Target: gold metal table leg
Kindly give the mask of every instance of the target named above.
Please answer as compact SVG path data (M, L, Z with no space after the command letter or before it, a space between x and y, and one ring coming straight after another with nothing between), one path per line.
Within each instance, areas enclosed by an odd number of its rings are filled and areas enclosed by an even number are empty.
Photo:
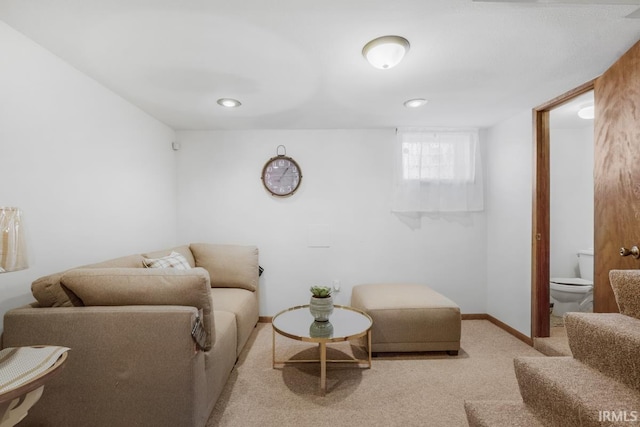
M326 357L326 343L322 342L319 345L320 354L321 372L321 381L320 379L321 392L323 395L326 394L326 366L327 362Z
M368 349L368 363L370 369L372 366L372 351L371 334L371 330L369 329L367 333Z

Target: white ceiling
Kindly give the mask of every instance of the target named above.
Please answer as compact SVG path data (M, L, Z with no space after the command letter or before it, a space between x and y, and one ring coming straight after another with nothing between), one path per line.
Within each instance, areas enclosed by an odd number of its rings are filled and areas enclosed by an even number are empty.
M463 0L334 0L312 2L305 0L0 0L0 19L174 129L327 128L368 128L406 126L455 126L486 127L535 106L598 76L640 38L640 20L624 18L637 10L639 5L602 5L530 3L488 3ZM389 34L400 35L410 40L411 48L401 65L389 70L374 69L362 58L361 49L370 39ZM244 105L235 109L224 109L215 103L221 97L237 97ZM428 105L412 111L402 106L404 100L418 97L428 98Z

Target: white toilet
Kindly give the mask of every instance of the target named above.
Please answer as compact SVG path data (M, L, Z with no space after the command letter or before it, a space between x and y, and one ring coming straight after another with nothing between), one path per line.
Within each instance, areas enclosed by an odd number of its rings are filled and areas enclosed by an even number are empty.
M579 278L551 278L550 283L550 294L554 303L553 308L553 315L562 317L567 312L574 312L579 311L588 312L592 311L593 303L593 288L594 254L592 249L578 251Z

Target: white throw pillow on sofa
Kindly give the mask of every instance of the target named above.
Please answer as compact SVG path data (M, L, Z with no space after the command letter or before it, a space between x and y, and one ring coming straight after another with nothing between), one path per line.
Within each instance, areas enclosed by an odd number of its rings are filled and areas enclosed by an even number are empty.
M184 256L177 252L171 252L169 255L164 257L155 259L151 258L143 258L143 265L148 268L174 268L182 270L192 269L187 260Z

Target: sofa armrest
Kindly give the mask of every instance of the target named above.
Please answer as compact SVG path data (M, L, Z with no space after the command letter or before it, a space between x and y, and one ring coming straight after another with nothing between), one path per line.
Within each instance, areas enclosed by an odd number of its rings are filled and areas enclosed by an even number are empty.
M205 354L197 350L190 334L193 317L197 315L197 308L182 306L63 307L49 308L35 308L28 306L6 312L4 320L3 347L49 344L70 347L69 356L62 373L48 384L41 400L30 412L29 419L36 425L83 425L94 425L95 420L100 419L100 425L121 425L124 419L131 425L167 425L167 420L176 420L177 425L193 425L190 421L197 412L192 408L206 404L205 397L195 391L204 388ZM157 422L147 419L139 420L140 414L152 415Z
M215 340L213 322L209 275L205 269L197 268L186 270L181 270L170 268L92 268L70 270L61 277L60 282L64 289L76 296L75 300L79 301L79 305L90 306L164 305L182 305L195 307L203 311L202 318L206 334L204 346L206 350L210 349Z

